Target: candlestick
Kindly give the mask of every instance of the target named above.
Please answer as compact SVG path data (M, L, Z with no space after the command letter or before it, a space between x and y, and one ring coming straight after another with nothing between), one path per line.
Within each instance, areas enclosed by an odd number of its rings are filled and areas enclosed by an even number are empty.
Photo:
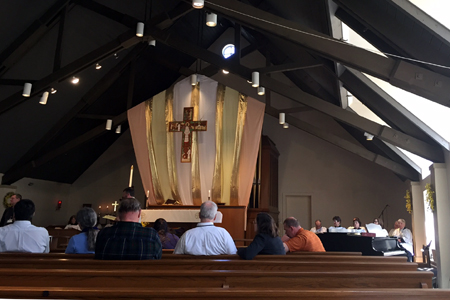
M133 171L133 165L131 165L130 174L129 183L129 187L132 187L132 183Z

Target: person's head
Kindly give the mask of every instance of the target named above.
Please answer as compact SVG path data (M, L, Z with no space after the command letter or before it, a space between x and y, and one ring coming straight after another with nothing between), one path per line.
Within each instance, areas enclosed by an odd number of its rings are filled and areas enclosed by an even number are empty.
M289 217L283 222L285 233L289 238L291 238L295 237L297 233L301 228L300 224L299 224L298 220L293 217Z
M383 223L381 219L376 218L373 220L373 224L380 225L382 227L383 227Z
M262 212L258 214L256 218L257 232L267 234L272 237L275 237L279 234L277 233L278 229L272 216L266 213Z
M333 220L333 223L335 227L340 227L341 225L341 218L338 216L334 216L332 220Z
M13 206L22 199L22 196L19 194L13 194L10 198L10 202L12 206Z
M216 216L217 210L218 209L216 203L215 203L211 201L206 201L202 203L200 210L200 215L201 222L212 222Z
M403 229L405 228L406 223L404 219L399 219L397 220L398 226L398 228Z
M69 219L68 224L71 225L77 225L77 219L76 215L72 215Z
M135 196L135 192L133 187L128 187L123 190L122 199L130 198L134 198Z
M322 226L321 220L319 219L318 218L315 222L315 225L316 229L320 229Z
M353 227L356 229L360 229L361 223L360 219L358 217L354 217L356 218L353 218Z
M127 199L123 199L119 205L118 212L118 216L120 221L127 222L138 222L140 221L141 213L141 208L140 204L138 200L134 198L125 198Z
M80 210L79 210L76 216L76 220L77 220L81 228L90 228L95 226L97 222L97 215L93 208L88 207L84 207Z
M165 219L161 218L159 218L154 222L154 226L153 227L161 236L165 236L167 234L168 230L168 225Z
M398 229L399 227L399 222L397 221L395 221L394 226L395 229Z
M23 199L19 201L14 205L14 220L19 221L31 221L31 220L34 215L35 211L35 206L32 200L27 199Z

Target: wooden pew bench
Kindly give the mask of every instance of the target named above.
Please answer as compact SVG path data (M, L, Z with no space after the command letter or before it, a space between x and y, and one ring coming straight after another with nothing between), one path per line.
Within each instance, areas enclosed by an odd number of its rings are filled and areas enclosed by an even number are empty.
M304 290L292 289L288 290L274 289L239 289L205 288L200 289L190 288L176 288L171 289L151 288L134 288L130 289L116 288L109 288L105 289L80 287L74 288L48 288L44 289L35 287L12 287L0 286L0 294L5 298L21 298L34 299L38 298L67 299L153 299L240 299L244 300L278 299L282 300L291 299L349 300L377 300L381 299L386 300L437 300L450 298L450 290L434 289L374 289L316 289Z
M293 272L246 270L157 270L141 270L137 272L133 270L103 270L51 269L20 269L0 269L0 281L3 286L19 287L72 287L125 288L143 287L152 288L199 288L255 288L307 289L366 288L372 289L379 288L410 288L431 287L433 273L429 272L405 271L346 271L324 272Z
M90 269L99 270L253 270L276 271L361 271L417 271L417 264L405 262L361 261L337 261L293 260L249 260L223 259L214 257L207 259L170 259L138 261L107 261L88 259L64 259L42 258L16 258L8 260L0 260L2 268L55 269L82 269L86 270Z

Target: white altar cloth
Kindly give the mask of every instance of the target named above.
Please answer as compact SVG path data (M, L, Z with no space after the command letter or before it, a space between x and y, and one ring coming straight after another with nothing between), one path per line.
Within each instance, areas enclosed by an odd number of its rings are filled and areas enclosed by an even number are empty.
M199 209L198 208L194 209L176 209L172 210L164 209L143 209L141 213L141 221L146 222L154 222L156 219L161 218L165 219L167 222L186 223L196 223L200 222L199 213ZM215 219L214 223L222 223L222 213L218 212Z

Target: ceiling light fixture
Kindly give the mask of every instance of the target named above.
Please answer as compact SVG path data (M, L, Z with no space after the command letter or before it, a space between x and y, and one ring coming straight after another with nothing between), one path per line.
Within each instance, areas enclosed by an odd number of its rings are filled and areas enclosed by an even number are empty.
M156 46L156 40L153 39L149 41L148 44L151 46Z
M285 113L279 113L279 124L284 124L285 122Z
M75 76L73 76L71 82L74 84L78 84L79 82L79 78Z
M221 71L225 74L229 74L229 71L228 71L224 69Z
M120 134L121 132L121 125L118 125L115 132L116 134Z
M265 88L261 86L260 85L257 89L258 96L259 95L264 95L265 93Z
M50 93L52 94L54 94L58 91L54 88L51 88Z
M144 24L143 22L139 22L137 23L136 32L136 36L141 37L143 37L144 33Z
M191 77L191 85L194 86L198 83L198 81L197 74L192 74Z
M106 125L105 129L107 130L111 130L112 126L112 119L107 119Z
M98 70L102 68L102 66L98 63L96 63L95 69Z
M23 89L23 93L21 94L25 97L30 97L31 93L32 85L31 83L25 83Z
M367 141L372 141L374 137L375 136L369 133L365 132L364 135L365 136Z
M39 103L43 105L46 105L48 99L49 93L48 91L45 91L41 97Z
M114 53L115 60L116 59L120 58L119 57L118 53Z
M215 27L217 24L217 15L213 13L209 12L207 12L206 15L206 25L210 27Z
M192 3L193 8L198 9L200 9L204 7L204 0L193 0Z
M252 87L258 87L259 85L259 72L252 72Z
M284 129L288 129L289 128L289 124L288 123L284 123L283 126Z

